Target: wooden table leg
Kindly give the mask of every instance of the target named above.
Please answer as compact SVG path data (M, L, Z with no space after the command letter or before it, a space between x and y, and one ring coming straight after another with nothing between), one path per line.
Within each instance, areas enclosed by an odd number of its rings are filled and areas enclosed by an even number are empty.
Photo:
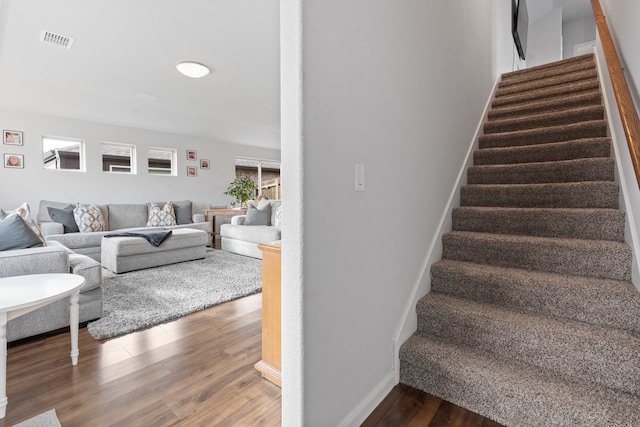
M77 291L70 296L70 323L71 345L71 353L72 365L77 365L79 353L78 344L79 318L79 307L78 303L79 297L79 291Z
M6 409L8 402L6 391L7 367L7 339L6 334L7 316L7 312L0 312L0 419L4 418L6 414Z

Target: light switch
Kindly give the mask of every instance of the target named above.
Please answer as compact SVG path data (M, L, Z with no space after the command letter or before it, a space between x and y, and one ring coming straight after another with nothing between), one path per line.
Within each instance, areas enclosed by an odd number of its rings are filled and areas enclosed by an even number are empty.
M365 166L362 164L355 164L355 191L364 191L365 189Z

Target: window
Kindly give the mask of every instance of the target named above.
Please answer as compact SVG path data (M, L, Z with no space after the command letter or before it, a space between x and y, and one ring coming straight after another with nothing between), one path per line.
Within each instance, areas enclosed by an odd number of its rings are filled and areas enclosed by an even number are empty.
M281 162L277 161L237 157L235 161L236 177L246 176L253 180L258 190L258 196L263 196L271 200L277 200L282 198L282 193L280 173Z
M155 175L169 175L173 176L177 175L176 170L176 165L177 153L175 149L170 149L150 147L148 150L148 173Z
M68 170L85 171L84 150L84 141L76 139L57 137L43 136L43 165L45 169L58 170Z
M135 174L135 146L133 145L105 142L101 143L102 166L102 170L106 172Z

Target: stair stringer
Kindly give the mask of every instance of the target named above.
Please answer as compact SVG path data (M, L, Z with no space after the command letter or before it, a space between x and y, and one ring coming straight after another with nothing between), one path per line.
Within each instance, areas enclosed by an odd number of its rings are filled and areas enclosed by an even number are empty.
M498 76L485 106L482 117L477 126L476 131L471 141L466 155L461 165L449 197L445 206L436 230L432 238L406 305L395 332L393 340L393 352L394 356L393 363L394 378L396 386L400 381L400 347L417 329L417 320L416 305L421 298L431 291L431 278L430 273L431 265L440 260L443 252L443 235L452 230L452 210L459 205L461 188L467 184L467 170L474 163L473 154L479 147L479 137L484 134L483 127L487 119L488 113L491 109L491 104L495 96L502 76Z
M625 213L625 241L632 249L633 254L632 261L632 276L631 281L640 292L640 239L638 233L638 222L635 218L640 218L640 187L636 178L627 143L608 70L600 39L598 36L595 52L596 65L600 76L600 83L605 109L606 119L609 124L608 129L612 141L613 155L615 159L615 166L616 180L620 185L621 190L619 194L620 204L620 210Z

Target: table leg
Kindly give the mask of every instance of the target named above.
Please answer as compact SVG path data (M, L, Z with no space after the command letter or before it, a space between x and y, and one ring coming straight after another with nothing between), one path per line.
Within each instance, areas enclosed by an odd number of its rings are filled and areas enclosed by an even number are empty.
M79 353L78 344L79 316L79 307L78 303L79 297L79 292L77 291L70 296L70 323L71 345L71 353L72 365L77 365Z
M6 391L6 381L7 359L7 340L6 336L7 314L6 312L0 312L0 419L4 418L6 414L6 409L8 402Z

